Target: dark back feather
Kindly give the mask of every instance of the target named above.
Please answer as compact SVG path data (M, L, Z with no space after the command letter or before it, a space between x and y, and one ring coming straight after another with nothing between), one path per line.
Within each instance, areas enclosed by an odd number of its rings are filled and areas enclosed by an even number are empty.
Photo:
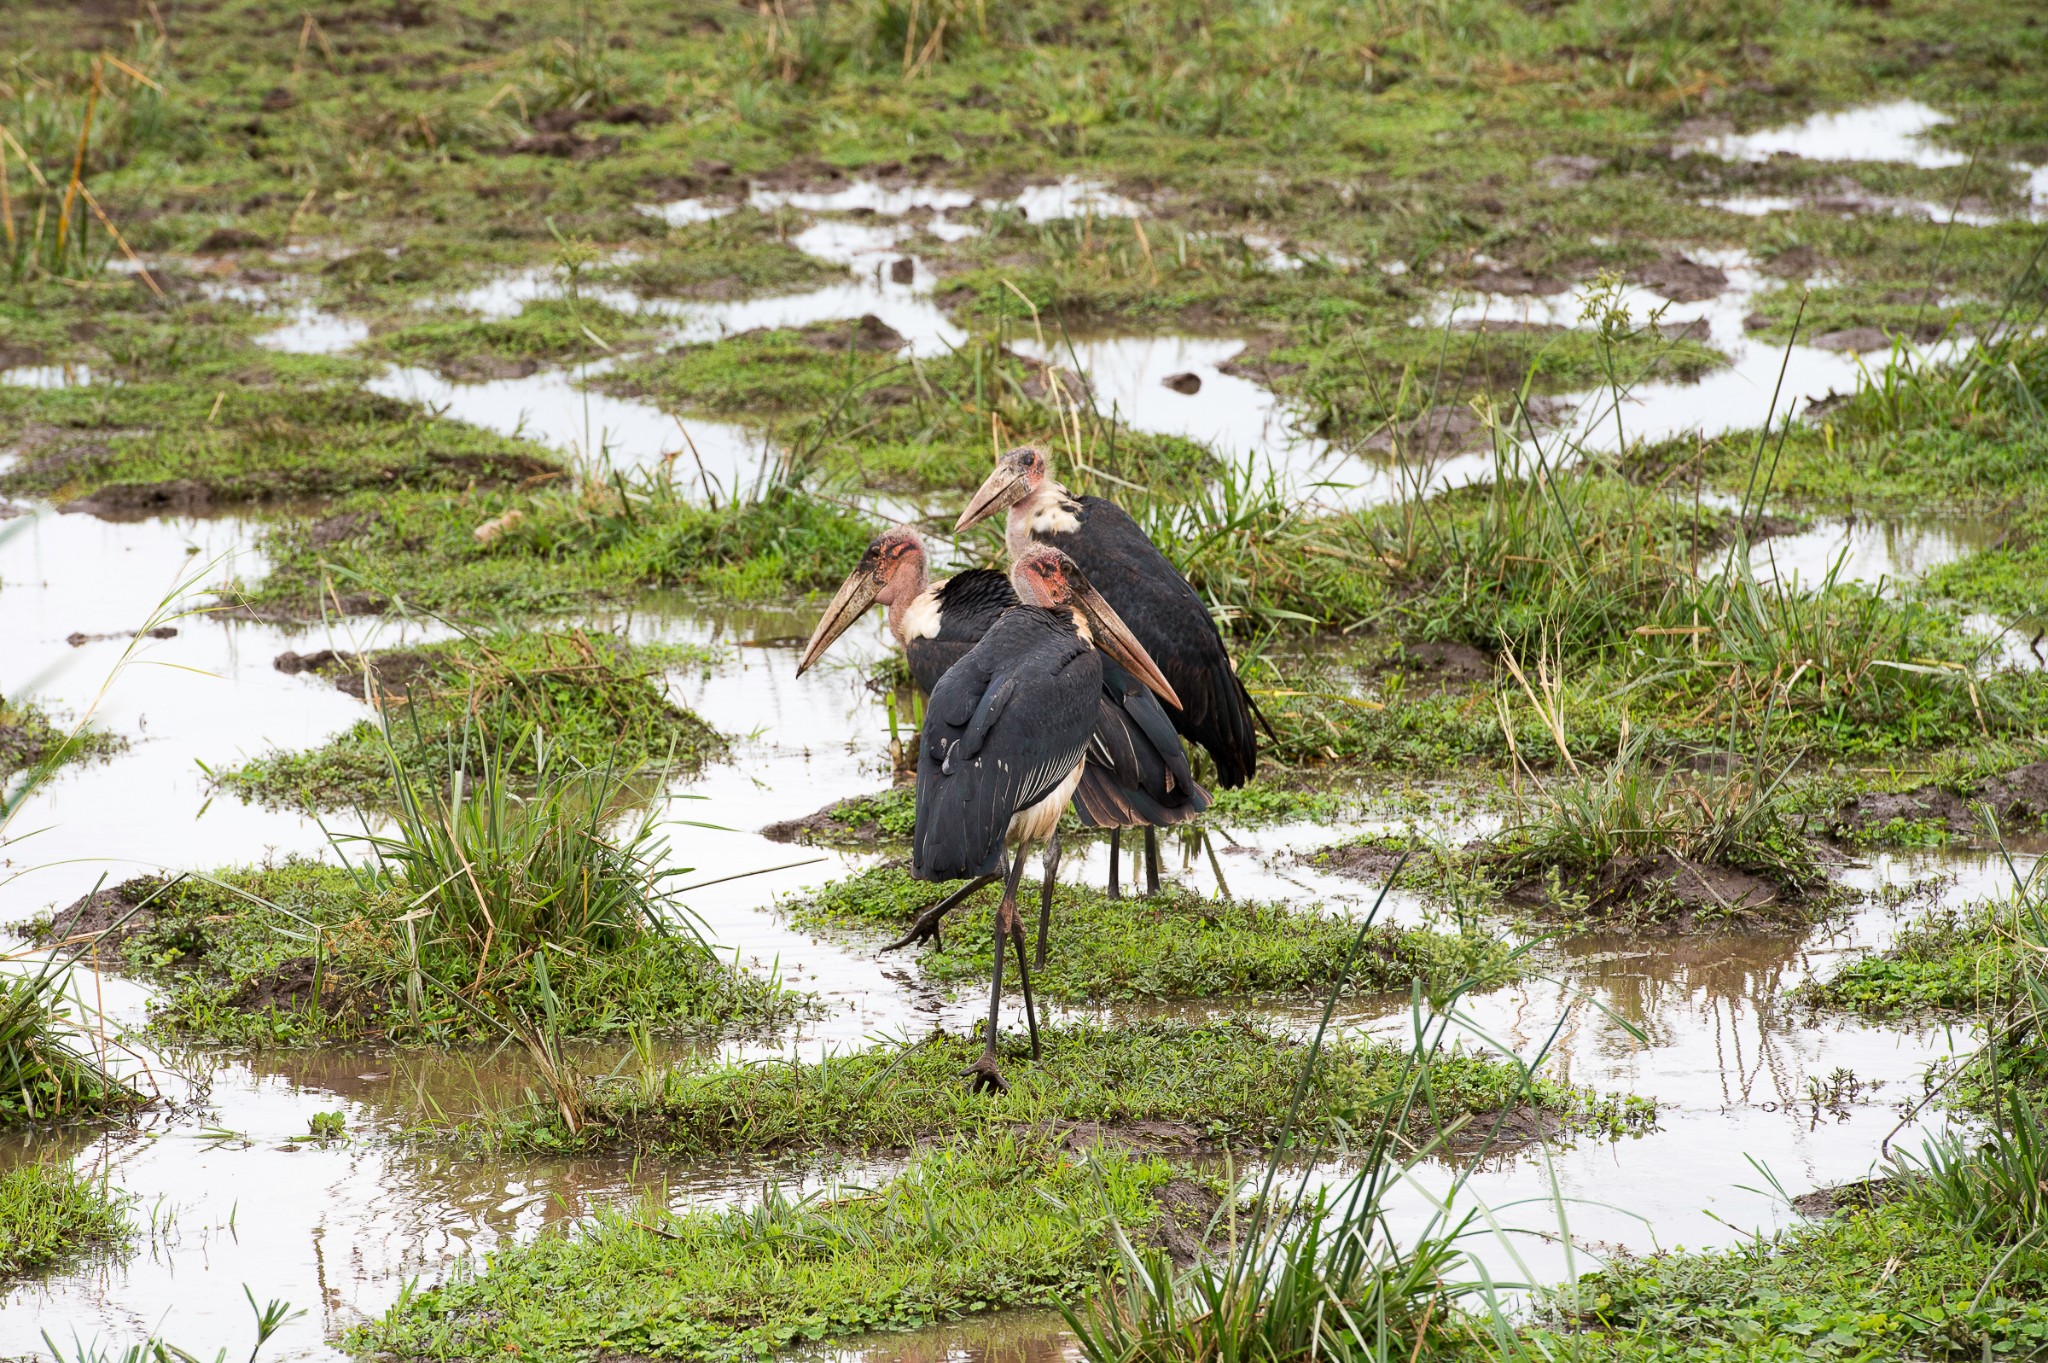
M1075 531L1035 537L1071 556L1150 654L1182 702L1182 710L1165 712L1175 729L1210 752L1223 787L1239 787L1251 778L1256 769L1257 739L1250 698L1231 665L1222 638L1201 598L1121 507L1106 499L1090 496L1076 499L1080 524Z
M977 644L1005 610L1019 603L1006 574L990 569L971 569L939 584L934 590L941 625L936 636L908 639L904 649L914 684L929 696L942 676Z
M1019 605L1004 613L971 651L941 677L930 698L920 744L912 865L913 875L920 880L948 880L992 873L999 869L1010 819L1051 793L1082 759L1095 726L1102 687L1101 656L1079 636L1070 613Z

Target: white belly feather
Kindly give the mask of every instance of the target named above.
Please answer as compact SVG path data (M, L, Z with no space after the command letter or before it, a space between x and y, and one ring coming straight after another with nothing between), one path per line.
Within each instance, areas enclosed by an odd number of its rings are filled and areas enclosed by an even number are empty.
M1051 792L1035 804L1013 814L1007 829L1007 841L1013 845L1043 842L1052 835L1079 785L1083 769L1083 761L1077 760L1071 770Z

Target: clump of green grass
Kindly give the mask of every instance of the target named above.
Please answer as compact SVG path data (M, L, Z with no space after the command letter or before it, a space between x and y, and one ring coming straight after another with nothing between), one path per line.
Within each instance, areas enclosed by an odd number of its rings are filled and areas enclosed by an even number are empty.
M130 1197L53 1159L18 1164L0 1174L0 1282L45 1272L86 1252L122 1246L134 1232L126 1211Z
M374 490L508 486L563 473L555 455L529 442L500 436L358 388L359 366L322 357L276 356L243 345L216 360L116 384L40 389L0 389L0 423L26 435L23 457L0 477L0 492L68 499L92 497L110 510L149 509L151 489L171 497L186 511L214 502L258 501Z
M73 1017L62 992L64 978L54 957L47 959L36 972L0 980L0 1128L24 1123L89 1119L133 1107L142 1101L142 1093L108 1071L103 1047L88 1026Z
M802 487L784 486L739 501L695 502L665 471L514 494L481 489L450 495L389 495L345 501L329 516L282 525L264 538L273 569L235 595L256 610L316 616L337 597L350 611L389 611L400 607L463 615L557 611L669 587L716 600L758 602L835 587L875 531L864 517ZM477 529L499 525L502 531L479 540Z
M401 363L429 366L456 379L489 379L530 373L541 364L595 359L619 348L647 341L656 331L647 322L595 298L567 297L530 300L515 317L504 319L483 319L458 315L414 322L376 337L374 350Z
M677 228L629 261L593 268L592 280L625 286L641 297L726 299L819 286L845 277L844 271L801 251L785 240L785 224L776 216L742 210L704 222Z
M521 777L535 776L543 745L516 742L536 728L547 735L546 751L558 761L635 771L654 766L690 772L725 751L726 738L668 698L663 671L710 661L701 650L667 646L632 646L620 639L576 630L557 632L527 630L472 633L442 644L325 659L318 669L380 710L312 751L269 755L218 776L220 786L248 798L327 809L376 804L390 795L393 756L404 771L480 773L489 753L472 741L478 732L489 738L489 752L510 753L510 772Z
M1057 1000L1198 999L1255 995L1296 995L1329 989L1342 975L1346 989L1360 994L1420 988L1427 997L1456 981L1506 982L1519 972L1520 958L1506 943L1477 931L1448 933L1421 927L1373 926L1361 940L1357 923L1336 914L1273 903L1210 899L1172 888L1146 898L1111 899L1099 890L1063 882L1056 891L1049 963L1032 974L1036 995ZM933 886L912 880L899 866L880 866L785 905L799 925L849 925L899 931L937 896ZM995 900L993 890L961 908L946 925L939 945L920 954L919 971L933 980L969 986L988 977L991 966L990 918ZM1038 890L1026 881L1025 902L1034 902Z
M390 780L379 826L333 838L344 868L299 862L166 885L132 882L118 893L128 902L152 892L164 901L123 947L131 964L162 972L166 991L153 1021L165 1030L253 1044L287 1045L379 1037L411 1043L511 1035L535 1050L559 1090L569 1085L554 1041L562 1034L774 1025L796 1014L802 1002L779 985L720 963L668 883L688 869L668 866L651 793L619 766L587 767L570 761L538 730L505 744L471 727L446 768L409 769L395 744L385 748Z
M901 1174L865 1188L844 1180L803 1198L776 1187L745 1208L672 1212L657 1198L599 1215L590 1225L493 1251L485 1265L464 1264L439 1286L406 1294L381 1319L356 1331L351 1347L410 1354L434 1351L498 1354L514 1344L528 1360L572 1360L618 1349L667 1358L716 1360L757 1357L859 1332L912 1329L972 1312L1052 1302L1081 1289L1114 1254L1112 1225L1146 1227L1166 1214L1155 1197L1174 1176L1164 1161L1104 1153L1076 1156L1043 1141L998 1134L943 1144L918 1154Z
M1994 1018L2014 1001L2027 907L2017 900L1983 902L1966 908L1940 906L1901 928L1885 951L1853 959L1827 980L1808 985L1799 992L1802 1000L1818 1007L1848 1011L1875 1018L1939 1015Z
M1008 1064L1009 1093L985 1097L968 1091L959 1076L982 1047L978 1038L938 1033L913 1043L886 1044L806 1062L691 1065L596 1083L587 1088L588 1142L623 1138L679 1155L817 1148L882 1150L910 1148L945 1136L997 1126L1025 1129L1168 1122L1195 1140L1234 1144L1268 1142L1285 1126L1305 1046L1249 1024L1139 1023L1041 1028L1044 1060ZM1407 1052L1388 1043L1348 1042L1330 1049L1303 1101L1300 1130L1327 1139L1371 1119L1403 1081ZM1445 1055L1431 1070L1428 1102L1415 1111L1436 1128L1519 1101L1525 1076L1517 1065L1478 1054ZM1641 1106L1538 1079L1527 1101L1576 1129L1618 1133L1649 1120ZM568 1142L563 1132L545 1122L503 1127L503 1137L545 1148Z
M1825 879L1813 846L1786 814L1785 772L1770 773L1760 760L1739 771L1720 774L1655 764L1645 758L1645 744L1638 736L1611 762L1590 770L1573 766L1540 783L1528 798L1529 813L1501 836L1499 850L1509 874L1552 873L1583 882L1596 901L1620 889L1605 883L1626 867L1686 865L1744 871L1764 879L1789 896L1801 896ZM1683 894L1673 885L1662 887L1665 893Z

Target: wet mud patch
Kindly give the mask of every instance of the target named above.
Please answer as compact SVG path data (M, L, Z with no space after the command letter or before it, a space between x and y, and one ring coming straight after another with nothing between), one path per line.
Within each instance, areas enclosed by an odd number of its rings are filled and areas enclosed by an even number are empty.
M1573 871L1561 866L1513 879L1502 891L1506 903L1544 915L1593 922L1635 922L1678 933L1717 930L1732 926L1753 930L1808 924L1825 911L1832 899L1817 885L1790 884L1746 869L1689 858L1664 848L1651 851L1619 854L1595 871Z
M2003 829L2036 828L2048 821L2048 762L2035 762L1969 785L1962 791L1931 783L1901 792L1869 792L1855 797L1837 809L1829 830L1837 837L1853 843L1921 840L1932 834L1960 840L1988 838L1980 808L1986 806Z
M1816 1189L1794 1196L1790 1205L1803 1216L1816 1219L1839 1215L1853 1211L1873 1209L1898 1201L1910 1191L1901 1179L1888 1175L1868 1178Z
M915 787L907 785L869 795L845 798L800 818L776 822L761 828L761 835L775 842L834 845L875 845L907 841L914 830Z

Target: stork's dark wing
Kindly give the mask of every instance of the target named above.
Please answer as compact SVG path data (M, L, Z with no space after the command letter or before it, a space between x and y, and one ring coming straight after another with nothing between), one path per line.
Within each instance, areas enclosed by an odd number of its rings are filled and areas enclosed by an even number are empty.
M1143 824L1162 826L1187 821L1208 809L1209 795L1194 779L1180 740L1158 698L1114 661L1106 656L1102 659L1103 683L1096 726L1087 757L1088 767L1073 802L1084 823L1100 827L1122 827Z
M935 636L911 638L904 647L913 682L929 696L944 673L971 651L1006 609L1019 604L1014 589L1005 574L989 569L972 569L957 575L936 587L935 596L939 614L939 630Z
M1196 592L1121 507L1100 497L1078 498L1080 526L1073 532L1044 534L1039 539L1068 553L1143 645L1180 698L1183 708L1168 715L1176 730L1212 753L1223 787L1241 786L1255 773L1257 745L1251 702L1232 666L1219 631Z
M1101 687L1100 655L1077 635L1069 614L1020 606L1004 614L970 653L941 677L931 696L920 745L912 874L925 881L954 879L996 872L1011 817L1049 795L1081 759L1093 730Z

